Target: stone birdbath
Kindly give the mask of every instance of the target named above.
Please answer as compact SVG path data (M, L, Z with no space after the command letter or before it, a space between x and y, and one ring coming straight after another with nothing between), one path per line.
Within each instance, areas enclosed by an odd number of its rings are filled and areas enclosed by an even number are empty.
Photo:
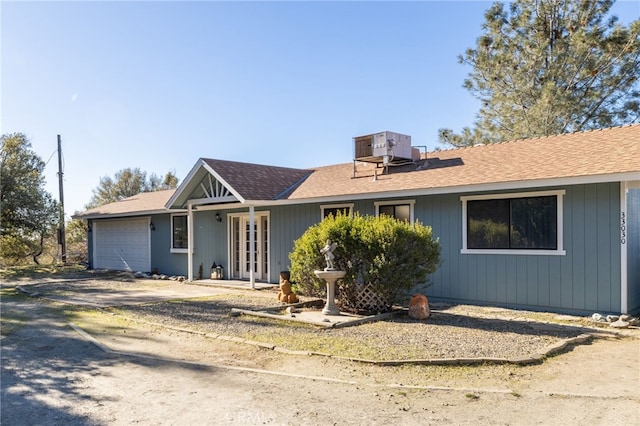
M325 280L327 287L327 301L322 311L322 314L327 315L340 315L340 311L335 303L335 284L337 280L342 278L346 275L346 271L335 270L333 262L334 258L333 252L337 246L336 242L332 243L329 239L326 244L320 251L325 257L327 266L322 270L315 270L314 272L317 277Z
M327 291L327 301L322 311L322 314L327 315L340 315L340 311L335 303L335 284L338 279L342 278L346 275L346 271L332 270L316 270L314 272L316 276L326 281Z

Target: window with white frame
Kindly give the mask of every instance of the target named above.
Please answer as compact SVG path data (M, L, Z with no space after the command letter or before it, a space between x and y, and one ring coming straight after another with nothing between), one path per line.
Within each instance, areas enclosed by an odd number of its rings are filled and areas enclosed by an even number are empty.
M414 208L415 200L397 200L393 201L387 201L375 202L374 204L376 211L376 216L385 215L390 216L398 220L404 220L413 223L414 219Z
M188 246L188 238L187 215L171 215L171 227L172 231L171 246L171 252L187 252Z
M340 213L346 216L351 216L353 211L354 204L341 204L325 205L321 206L321 220L330 215L336 216Z
M562 234L562 201L565 191L544 191L537 192L510 194L501 194L461 197L463 214L463 253L506 254L564 254Z

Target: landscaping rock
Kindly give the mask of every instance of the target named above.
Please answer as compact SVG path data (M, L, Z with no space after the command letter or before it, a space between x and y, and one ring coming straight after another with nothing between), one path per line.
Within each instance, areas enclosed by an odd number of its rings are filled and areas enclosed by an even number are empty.
M619 319L622 321L628 322L630 326L637 326L640 321L640 319L627 314L622 314Z
M627 314L615 315L609 315L605 316L598 313L594 313L591 317L591 321L599 323L609 323L610 327L617 328L627 328L630 326L635 326L640 323L640 319Z
M628 328L630 324L626 321L618 320L616 321L611 323L610 326L610 327L617 328Z
M421 294L416 294L411 297L409 304L408 314L410 318L418 320L427 320L430 316L430 312L429 305L427 297Z

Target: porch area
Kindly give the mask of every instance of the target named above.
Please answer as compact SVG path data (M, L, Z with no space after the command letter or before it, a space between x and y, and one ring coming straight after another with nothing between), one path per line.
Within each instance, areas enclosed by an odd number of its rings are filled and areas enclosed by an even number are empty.
M278 288L278 284L274 284L263 282L254 282L253 288L249 280L234 280L212 279L201 279L199 280L194 280L190 282L186 281L186 283L194 285L206 286L213 287L232 288L239 289L253 289L258 290Z

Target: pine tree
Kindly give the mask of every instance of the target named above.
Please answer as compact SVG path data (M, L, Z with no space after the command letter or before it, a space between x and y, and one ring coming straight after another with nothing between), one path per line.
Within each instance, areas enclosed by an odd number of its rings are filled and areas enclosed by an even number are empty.
M478 38L476 48L467 50L458 62L474 67L463 86L482 102L473 128L465 127L459 135L448 129L439 129L440 142L458 146L463 146L601 128L637 122L640 117L640 19L632 22L628 28L618 24L616 16L607 16L614 0L516 0L507 6L497 2L486 12L482 35Z

